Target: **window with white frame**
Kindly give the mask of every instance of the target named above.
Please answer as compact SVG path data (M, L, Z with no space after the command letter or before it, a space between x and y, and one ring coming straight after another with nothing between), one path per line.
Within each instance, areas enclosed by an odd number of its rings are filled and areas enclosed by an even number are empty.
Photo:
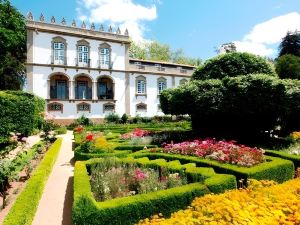
M54 64L64 64L65 60L65 47L64 43L60 42L55 42L53 43L54 59Z
M108 48L101 48L100 51L100 67L103 68L107 68L107 70L110 66L110 49Z
M142 76L138 77L136 79L136 94L142 94L140 95L146 94L146 78Z
M167 83L165 78L162 77L158 79L158 84L157 82L158 86L158 94L159 94L164 90L167 88Z
M78 45L78 63L81 65L88 65L89 57L89 50L88 46L82 45Z
M145 94L146 92L146 84L144 80L138 80L137 83L137 94Z

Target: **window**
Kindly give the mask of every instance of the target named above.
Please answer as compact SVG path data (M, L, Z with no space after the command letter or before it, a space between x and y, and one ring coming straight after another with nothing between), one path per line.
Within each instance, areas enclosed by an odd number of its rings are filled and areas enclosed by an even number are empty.
M78 64L81 65L88 65L89 57L88 58L89 54L89 51L88 47L83 45L79 45L78 48Z
M159 94L164 90L167 88L167 83L165 78L162 77L158 79L158 94Z
M59 111L63 112L63 104L55 102L48 104L48 111Z
M179 85L182 85L186 83L187 81L187 79L181 79L179 83Z
M104 114L106 112L115 112L115 105L111 103L106 103L108 104L104 104L103 106L103 110Z
M136 94L145 95L146 93L146 78L142 76L140 76L136 78Z
M67 60L66 56L67 52L67 44L65 39L61 37L57 36L59 37L54 37L52 40L52 53L51 62L52 64L67 65Z
M110 45L106 43L101 43L99 47L99 67L102 68L107 69L111 69L111 47Z
M55 42L54 45L54 64L64 64L64 49L65 47L63 43L59 42Z
M81 103L77 104L77 111L89 111L90 112L91 111L90 104L84 103Z
M109 68L110 62L110 50L107 48L101 48L100 53L100 65L101 63L100 67L103 68Z
M139 112L147 111L147 105L143 103L140 103L136 105L136 111Z

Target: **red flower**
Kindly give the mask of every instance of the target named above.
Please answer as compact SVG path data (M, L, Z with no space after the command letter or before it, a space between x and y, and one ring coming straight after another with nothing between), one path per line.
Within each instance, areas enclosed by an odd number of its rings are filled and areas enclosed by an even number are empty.
M75 128L75 130L76 132L81 133L82 132L84 128L80 126L80 127Z
M91 141L93 140L93 136L94 135L90 134L86 136L86 140Z

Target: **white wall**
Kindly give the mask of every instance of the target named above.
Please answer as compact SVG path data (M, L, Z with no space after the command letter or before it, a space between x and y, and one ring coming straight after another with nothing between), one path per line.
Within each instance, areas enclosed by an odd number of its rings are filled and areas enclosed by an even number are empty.
M76 47L77 41L82 40L82 38L64 35L57 35L48 33L38 32L39 33L33 32L33 62L41 64L51 64L51 53L52 55L51 44L52 38L59 36L66 39L67 45L67 58L68 66L75 66L76 64L75 58L77 58L77 52ZM120 70L125 70L125 45L118 43L98 41L99 40L83 39L90 43L90 51L91 67L98 68L99 52L99 45L103 43L108 43L111 47L112 51L111 55L111 59L113 64L113 69Z

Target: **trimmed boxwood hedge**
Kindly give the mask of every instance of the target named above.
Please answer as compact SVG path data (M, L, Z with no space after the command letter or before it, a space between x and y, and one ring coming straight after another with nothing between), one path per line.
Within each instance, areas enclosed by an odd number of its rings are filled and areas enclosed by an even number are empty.
M284 159L266 156L267 161L254 166L249 168L247 167L242 167L235 165L221 163L216 161L197 157L193 156L189 156L172 154L160 153L153 153L142 151L141 152L137 152L130 155L136 158L145 157L152 159L162 158L168 160L178 160L182 163L196 163L197 166L212 167L218 173L231 174L235 176L237 180L243 179L245 180L250 178L260 180L264 179L269 180L273 180L281 183L290 179L294 178L294 167L293 162Z
M41 126L42 120L41 112L45 111L44 110L45 104L45 100L36 96L32 94L20 91L0 91L0 125L0 143L4 143L7 142L10 132L17 132L21 133L25 135L30 135L33 131L35 129Z
M299 168L300 166L300 155L295 155L289 154L285 152L281 151L270 150L266 150L266 153L264 154L271 156L278 157L280 158L289 160L293 162L294 164L295 169Z
M145 147L150 148L157 148L157 145L120 145L116 147L115 146L115 150L131 150L133 152L140 151L138 150L143 150Z
M207 173L200 173L204 168L199 168L199 176L208 176L207 180L205 184L197 182L198 183L191 183L183 186L155 192L110 200L102 202L96 202L91 191L91 187L87 170L87 167L94 163L100 162L104 159L93 159L85 162L77 161L75 165L74 180L74 195L73 212L72 216L74 225L105 225L110 224L129 225L137 223L141 219L143 219L157 213L163 213L163 215L168 216L173 212L186 207L191 203L194 198L212 192L223 192L227 189L232 189L236 188L236 181L234 176L230 175L223 175L212 173L212 169L208 168ZM178 170L185 168L187 173L190 171L197 170L196 166L190 164L181 166L175 161L168 163L164 160L159 159L152 162L145 158L137 160L127 159L120 159L126 161L131 160L136 162L145 166L157 166L161 165L168 166L169 169Z
M84 153L79 151L78 148L80 147L76 147L74 151L74 157L75 161L81 161L88 160L94 158L99 158L112 157L116 157L123 158L128 156L128 155L133 152L129 150L115 151L112 153Z
M56 160L61 147L62 139L58 138L53 144L45 155L43 159L40 164L34 172L30 179L28 180L26 185L22 192L20 193L10 211L6 217L4 221L3 225L31 225L41 197L45 186L54 164Z

